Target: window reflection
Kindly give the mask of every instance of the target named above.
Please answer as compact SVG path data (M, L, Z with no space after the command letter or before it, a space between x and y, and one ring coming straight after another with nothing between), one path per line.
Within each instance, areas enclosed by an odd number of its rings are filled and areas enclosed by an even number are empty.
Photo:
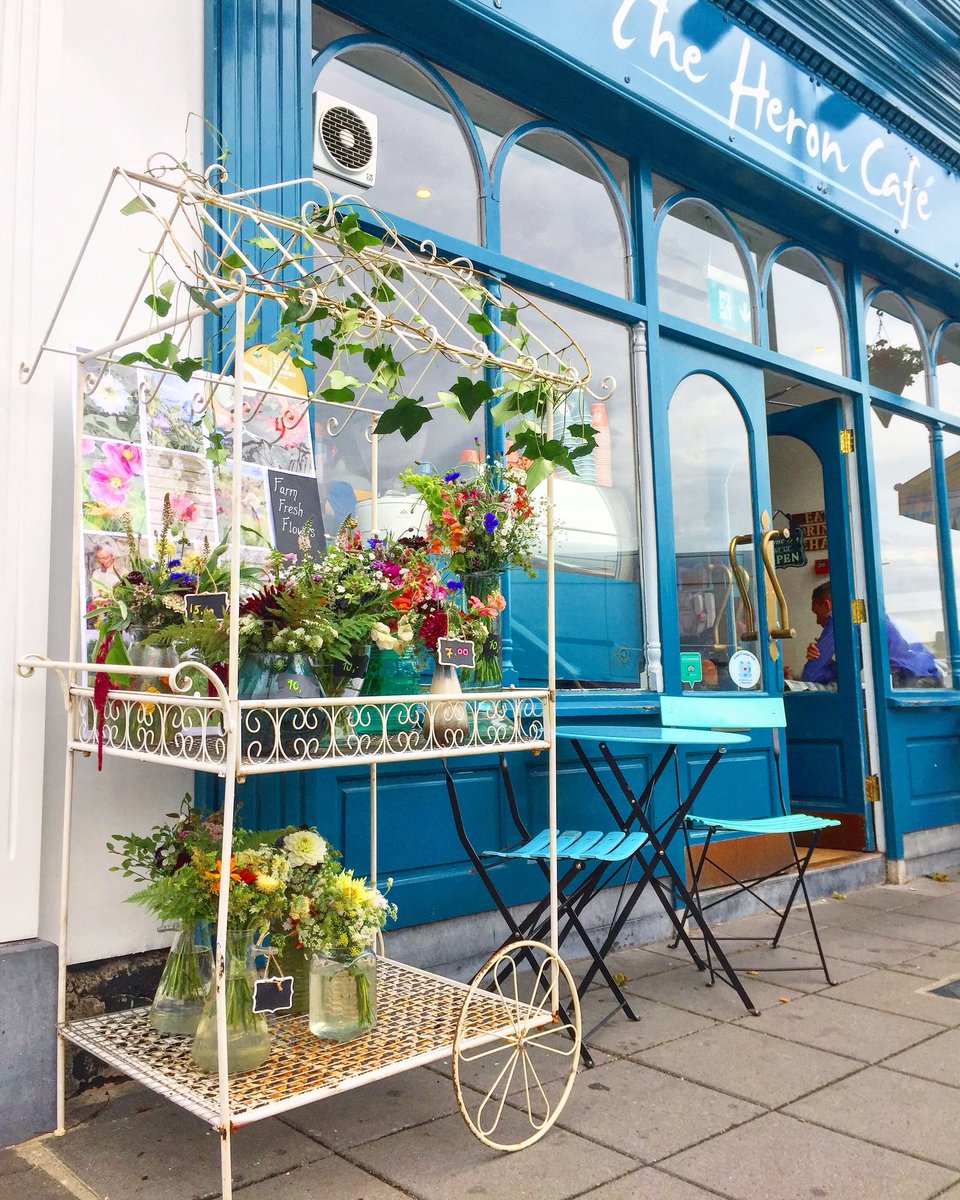
M753 532L750 459L747 430L733 395L716 379L698 373L681 382L671 400L669 414L670 455L680 639L680 651L699 654L703 676L701 689L734 688L728 667L733 653L742 647L757 653L757 594L752 541L733 547L733 539Z
M659 233L657 254L660 306L664 311L744 340L753 341L752 294L741 257L728 224L718 211L698 200L688 199L679 202L664 218Z
M530 262L541 269L573 278L596 288L622 296L626 294L625 246L622 229L607 185L592 161L573 141L553 131L541 130L527 134L508 151L500 181L501 241L504 254Z
M376 178L374 186L363 190L359 184L322 170L315 171L316 177L336 194L359 191L374 208L405 217L435 229L474 242L479 242L479 188L475 165L465 137L436 84L404 59L373 46L346 50L321 70L316 89L376 117Z
M825 272L813 256L800 249L788 249L779 256L772 267L767 288L767 306L771 349L838 374L844 374L843 340L839 313L834 294L827 282Z
M938 345L936 359L937 390L939 407L949 412L960 413L960 325L952 323L944 329Z
M936 535L936 513L929 438L926 426L894 414L887 423L875 409L872 425L882 575L886 615L886 637L894 688L942 686L943 663L946 653L944 610Z
M866 315L866 338L868 358L868 377L870 384L913 400L926 404L927 394L923 353L918 332L905 305L897 296L890 292L881 292L873 299Z
M631 687L642 683L644 667L641 620L638 485L630 365L630 331L623 326L562 305L537 301L547 314L568 330L584 350L592 368L594 381L610 375L617 385L606 401L574 394L558 417L556 435L562 437L562 426L584 417L598 429L598 445L593 454L577 460L577 476L559 471L554 481L557 529L555 545L556 577L557 668L560 687L607 686ZM541 545L541 567L533 580L512 572L514 659L522 680L534 685L546 677L545 635L542 622L545 611L545 546ZM537 333L537 319L527 313L528 324Z

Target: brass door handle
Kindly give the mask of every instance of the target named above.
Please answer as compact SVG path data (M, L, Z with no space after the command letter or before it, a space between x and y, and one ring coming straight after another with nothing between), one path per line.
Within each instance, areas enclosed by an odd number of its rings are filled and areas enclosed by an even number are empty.
M742 636L743 640L756 640L758 636L756 625L756 614L749 596L749 577L745 569L736 561L736 548L740 545L752 544L753 540L752 534L740 534L731 539L728 552L732 574L742 601L747 618L747 627Z
M713 574L718 571L722 573L725 585L721 602L717 609L717 614L713 629L714 635L714 651L726 649L727 643L720 641L720 628L731 596L733 585L733 573L724 563L715 563L711 562L706 564L706 570L712 586Z
M790 639L796 637L796 630L791 626L787 602L776 574L774 559L773 543L775 539L790 538L790 529L771 529L764 532L761 539L761 556L766 574L775 595L779 625L769 627L769 637L776 639Z

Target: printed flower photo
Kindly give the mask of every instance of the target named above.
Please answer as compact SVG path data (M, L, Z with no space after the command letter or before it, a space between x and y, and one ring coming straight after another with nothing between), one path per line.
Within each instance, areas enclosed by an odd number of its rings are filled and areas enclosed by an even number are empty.
M108 364L92 392L84 397L83 414L83 434L89 437L112 439L125 442L137 442L140 438L139 408L137 394L137 373L135 369L114 364ZM95 377L103 364L97 362L84 364Z
M268 548L271 543L271 530L263 468L249 464L244 464L241 498L241 510L242 540L245 545ZM214 481L217 521L220 538L227 537L230 533L232 514L233 465L231 461L222 467L215 475Z
M164 373L140 370L140 387L147 441L150 445L196 453L205 453L207 443L195 403L202 404L202 387L196 383L182 381L178 377Z
M85 528L109 532L120 532L124 529L123 518L127 513L135 531L143 532L145 528L146 506L143 475L143 457L139 444L119 441L101 441L85 437L82 444L83 464L83 520Z
M202 545L206 538L213 546L217 539L211 466L204 458L181 451L160 449L152 446L147 448L147 478L149 497L149 520L151 532L162 527L164 497L168 495L173 517L173 534L175 539L185 538L195 545Z
M298 474L313 474L315 469L311 433L311 418L310 405L299 398L249 392L244 395L247 412L244 434L244 462ZM218 391L211 406L218 430L223 436L223 448L233 457L233 433L232 390L223 385Z

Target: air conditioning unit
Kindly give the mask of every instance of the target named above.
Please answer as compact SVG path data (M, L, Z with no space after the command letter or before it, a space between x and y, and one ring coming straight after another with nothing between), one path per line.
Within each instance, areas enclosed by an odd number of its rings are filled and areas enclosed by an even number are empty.
M317 91L314 95L314 165L317 169L365 188L374 186L376 175L378 122L376 116L327 94Z

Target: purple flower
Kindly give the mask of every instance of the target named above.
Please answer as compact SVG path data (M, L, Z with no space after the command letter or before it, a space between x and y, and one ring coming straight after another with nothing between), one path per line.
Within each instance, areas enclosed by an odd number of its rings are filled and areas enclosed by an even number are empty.
M368 539L367 544L371 550L375 550L384 544L384 540L378 537L374 536Z
M456 591L463 590L464 586L462 582L455 580L448 580L445 586L450 591Z
M456 471L451 471L444 475L444 482L451 483L455 481L460 478L460 472Z
M167 566L170 568L177 567L181 565L181 559L176 558L168 560Z
M98 463L88 472L87 483L90 495L94 500L107 506L115 506L125 503L132 479L132 475L123 462L112 458L111 461Z
M491 512L487 512L484 517L484 529L488 534L492 534L494 530L498 527L499 521L495 515Z

